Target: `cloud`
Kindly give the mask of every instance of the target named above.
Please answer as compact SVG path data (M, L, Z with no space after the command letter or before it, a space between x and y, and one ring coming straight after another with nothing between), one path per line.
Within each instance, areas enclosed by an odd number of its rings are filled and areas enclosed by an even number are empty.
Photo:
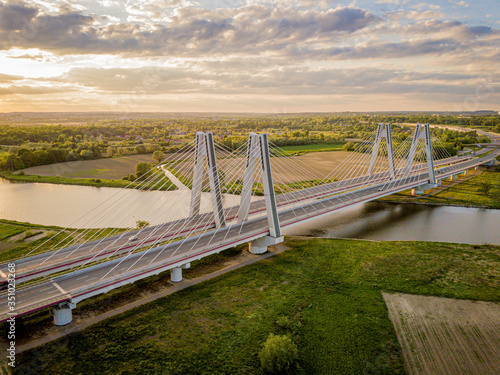
M168 94L229 95L236 95L247 92L257 95L308 95L317 96L337 94L347 94L406 93L410 92L429 93L444 93L452 91L456 94L469 90L470 83L476 81L483 76L478 73L474 74L433 72L427 73L401 69L365 68L312 68L301 66L268 67L265 69L257 64L253 68L251 62L243 69L237 62L220 62L202 62L181 67L148 67L128 69L116 68L111 69L97 68L76 68L55 80L50 80L55 84L63 84L72 85L76 88L117 95L127 95L141 97L152 97Z
M12 75L6 74L1 74L0 72L0 84L11 83L15 81L21 80L25 78L24 77Z
M463 1L457 1L449 0L450 3L458 5L464 7L469 7L469 4L462 0Z
M31 11L28 25L21 28L20 22L14 23L0 35L0 48L7 49L14 47L23 48L35 47L52 51L59 54L98 53L111 53L135 55L145 55L195 56L211 53L237 53L241 52L258 53L283 49L288 43L314 43L320 40L332 40L376 24L382 21L365 9L340 7L325 11L310 9L298 9L281 7L273 8L261 5L254 5L237 8L209 10L192 7L179 8L174 16L170 17L167 24L143 25L131 23L124 23L101 26L96 26L96 17L73 11L56 15L45 15ZM14 18L22 18L21 14L27 13L24 6L8 12L18 12Z
M21 30L23 27L25 25L34 19L38 12L38 10L34 8L26 6L22 4L8 4L4 5L0 3L0 30L4 31L8 31Z

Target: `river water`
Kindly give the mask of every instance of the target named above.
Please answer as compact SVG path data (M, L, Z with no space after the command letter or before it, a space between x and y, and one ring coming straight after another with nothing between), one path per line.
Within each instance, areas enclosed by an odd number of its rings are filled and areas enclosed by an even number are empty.
M187 217L191 190L179 190L166 192L156 191L140 191L132 189L127 189L34 183L13 183L0 178L0 218L46 225L55 225L63 227L80 228L119 227L123 228L134 227L137 220L144 220L152 224L159 224L169 221ZM202 193L201 202L201 212L208 212L212 210L211 197L209 193ZM235 205L239 203L240 196L224 195L224 205Z
M356 238L373 240L432 241L478 244L486 243L500 245L500 210L494 210L459 207L409 204L394 204L369 202L324 217L313 221L298 225L284 232L289 235L305 235L330 238Z
M147 220L153 225L187 216L187 209L190 197L190 191L158 192L144 192L128 189L102 188L79 186L27 183L12 183L0 178L0 218L46 225L56 225L64 227L134 227L136 220ZM488 243L500 245L500 210L479 209L455 207L402 204L389 204L369 202L284 230L285 235L310 235L322 237L355 238L378 240L409 240L451 242L479 244ZM209 212L212 208L210 194L202 195L202 212ZM239 196L224 196L227 205L239 204ZM112 202L114 210L105 209ZM82 216L93 209L92 213Z

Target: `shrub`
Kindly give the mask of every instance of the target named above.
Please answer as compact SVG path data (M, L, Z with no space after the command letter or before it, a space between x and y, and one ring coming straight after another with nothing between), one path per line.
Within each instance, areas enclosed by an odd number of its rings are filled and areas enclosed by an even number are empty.
M354 143L350 141L346 143L343 147L344 150L347 151L354 151L355 147L356 147L355 143Z
M482 182L479 182L478 192L484 194L484 195L488 195L492 187L493 189L493 184L490 183L485 181L480 181Z
M259 357L262 368L266 373L275 374L281 374L286 373L293 369L298 357L298 349L289 336L285 335L282 336L270 334L259 353Z

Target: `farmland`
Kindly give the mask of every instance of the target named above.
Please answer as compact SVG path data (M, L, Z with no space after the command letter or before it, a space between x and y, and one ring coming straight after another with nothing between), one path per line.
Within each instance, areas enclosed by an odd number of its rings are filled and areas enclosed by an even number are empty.
M93 160L87 160L67 162L28 168L24 170L26 175L55 176L75 178L90 178L113 179L119 179L126 175L135 173L135 167L138 162L153 162L152 154L140 154L138 155L133 155Z
M334 151L335 150L343 150L344 141L339 143L335 143L329 144L321 143L306 145L301 145L285 146L281 147L282 150L290 154L298 153L301 154L312 152Z

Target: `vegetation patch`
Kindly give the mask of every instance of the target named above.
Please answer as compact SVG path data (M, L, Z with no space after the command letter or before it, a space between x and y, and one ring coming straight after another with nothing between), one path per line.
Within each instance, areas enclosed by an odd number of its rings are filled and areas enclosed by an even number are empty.
M102 322L72 336L19 355L17 371L35 371L40 374L71 373L129 374L136 373L203 374L264 374L259 354L270 334L289 337L299 350L294 374L404 374L400 349L380 290L481 300L500 301L500 247L419 242L377 242L324 239L299 240L287 239L286 243L291 249L260 262L207 281Z
M301 155L312 152L337 151L343 150L343 146L346 142L339 142L335 143L320 143L305 145L298 145L284 146L280 148L290 155Z
M454 185L444 189L437 188L429 191L432 195L419 197L411 195L411 191L409 190L398 193L379 199L379 201L392 202L417 203L448 205L500 209L500 172L493 170L485 170L485 171L473 177L455 184L452 181L446 180L441 181L443 186ZM465 177L460 175L459 179L463 179Z
M11 181L18 182L44 183L68 185L74 185L100 187L126 188L135 189L139 187L143 187L147 189L164 191L169 190L175 190L176 188L165 175L160 181L156 179L150 183L132 182L124 179L118 180L114 180L94 178L73 178L57 176L42 176L34 175L16 174L5 171L0 171L0 177Z

